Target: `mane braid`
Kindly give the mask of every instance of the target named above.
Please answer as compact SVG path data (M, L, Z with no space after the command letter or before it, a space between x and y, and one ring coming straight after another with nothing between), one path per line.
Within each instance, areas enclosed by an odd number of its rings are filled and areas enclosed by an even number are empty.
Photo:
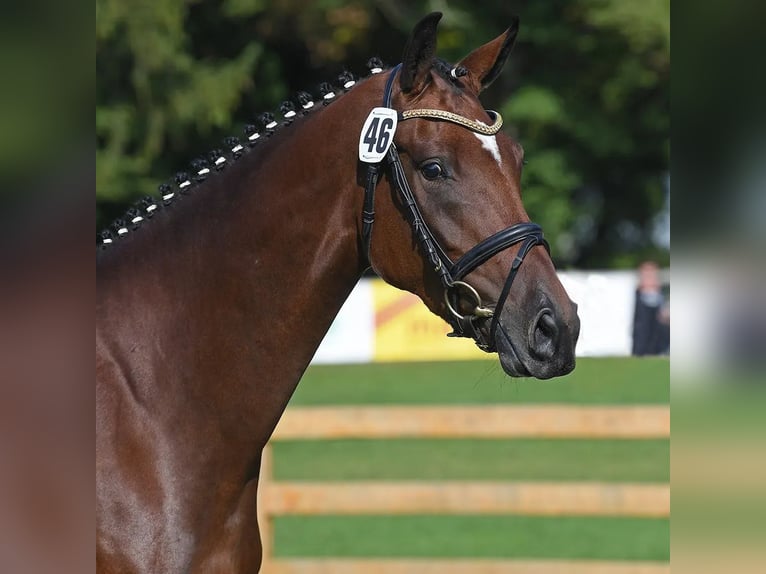
M464 87L459 81L459 78L467 74L468 73L467 69L462 66L455 66L440 58L434 58L433 65L433 69L446 80L456 87Z
M286 100L279 105L279 112L284 121L278 122L274 114L269 112L260 113L255 122L244 125L244 141L236 136L228 136L222 139L223 148L215 149L202 156L196 158L190 162L190 172L178 171L173 178L174 185L163 181L158 187L158 197L146 196L139 199L126 211L125 215L116 219L98 234L97 239L100 248L104 249L113 244L122 236L138 229L160 210L169 207L184 196L189 194L206 181L208 177L222 170L245 155L249 149L254 147L261 141L270 137L281 127L291 125L298 116L304 116L316 108L316 103L321 102L324 106L328 105L339 95L352 89L358 82L358 78L351 72L345 69L336 78L334 83L324 82L317 87L318 97L313 96L309 91L299 91L293 100ZM371 57L367 63L369 73L368 77L383 72L385 68L379 57Z

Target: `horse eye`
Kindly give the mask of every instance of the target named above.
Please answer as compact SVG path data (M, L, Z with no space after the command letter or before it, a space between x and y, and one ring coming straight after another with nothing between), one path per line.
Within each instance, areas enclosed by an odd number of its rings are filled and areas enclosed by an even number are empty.
M420 168L421 172L426 179L430 180L434 180L442 175L442 169L441 165L437 162L430 162L425 164Z

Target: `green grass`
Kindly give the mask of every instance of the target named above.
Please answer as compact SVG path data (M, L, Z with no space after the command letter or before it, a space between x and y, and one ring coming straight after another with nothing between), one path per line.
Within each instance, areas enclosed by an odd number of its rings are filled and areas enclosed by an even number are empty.
M616 517L444 516L402 516L282 516L275 518L275 548L277 556L354 557L471 557L668 561L669 557L669 520ZM584 440L576 439L450 440L377 440L284 441L274 443L274 472L277 480L329 481L334 480L592 480L630 482L669 482L669 440ZM612 359L578 359L578 366L570 376L546 381L507 378L495 361L381 364L309 367L291 402L293 406L376 404L501 404L506 403L637 404L667 404L669 400L669 363L667 358L616 358Z
M566 517L490 516L421 516L289 516L277 518L275 522L276 555L282 557L310 556L319 557L339 556L350 557L490 557L557 559L654 560L669 560L669 521L661 519Z
M291 401L291 405L402 404L549 403L616 404L645 403L669 403L669 362L667 358L580 358L574 372L567 376L546 381L531 379L511 379L504 374L496 361L463 361L432 363L402 363L351 365L314 365L307 370Z
M669 440L543 440L533 439L511 440L455 440L397 439L393 440L315 440L283 441L274 443L274 474L277 480L396 480L419 479L450 480L470 479L487 480L586 480L648 482L669 482Z

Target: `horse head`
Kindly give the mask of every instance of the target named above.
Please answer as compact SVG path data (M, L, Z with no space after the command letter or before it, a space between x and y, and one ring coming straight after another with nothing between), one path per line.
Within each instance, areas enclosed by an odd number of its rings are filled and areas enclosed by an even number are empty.
M359 162L367 190L363 234L368 263L389 283L417 294L433 312L451 323L457 336L471 337L485 351L497 351L502 367L509 375L547 378L568 373L575 367L575 348L580 326L575 306L559 281L540 227L531 222L523 206L520 184L524 152L520 144L501 130L502 117L483 108L478 96L498 76L512 48L519 27L516 19L503 35L474 50L453 67L435 58L437 24L442 14L434 13L424 18L415 27L405 49L402 63L389 72L381 103L395 118L390 147L382 129L376 134L366 122L360 138L360 159L366 141L387 153ZM372 200L378 177L389 189Z

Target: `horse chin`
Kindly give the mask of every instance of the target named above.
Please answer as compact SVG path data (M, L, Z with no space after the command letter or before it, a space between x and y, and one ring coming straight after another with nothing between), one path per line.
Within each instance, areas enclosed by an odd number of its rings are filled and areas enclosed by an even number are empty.
M524 341L522 334L514 339L514 331L509 332L500 323L495 335L495 344L500 363L505 373L512 377L532 377L543 380L568 374L574 369L575 361L573 346L571 353L567 354L562 352L559 356L550 358L546 361L537 360L528 354L519 341Z
M519 357L514 346L505 330L501 326L497 330L495 338L495 343L500 363L505 373L513 377L528 377L532 375Z

